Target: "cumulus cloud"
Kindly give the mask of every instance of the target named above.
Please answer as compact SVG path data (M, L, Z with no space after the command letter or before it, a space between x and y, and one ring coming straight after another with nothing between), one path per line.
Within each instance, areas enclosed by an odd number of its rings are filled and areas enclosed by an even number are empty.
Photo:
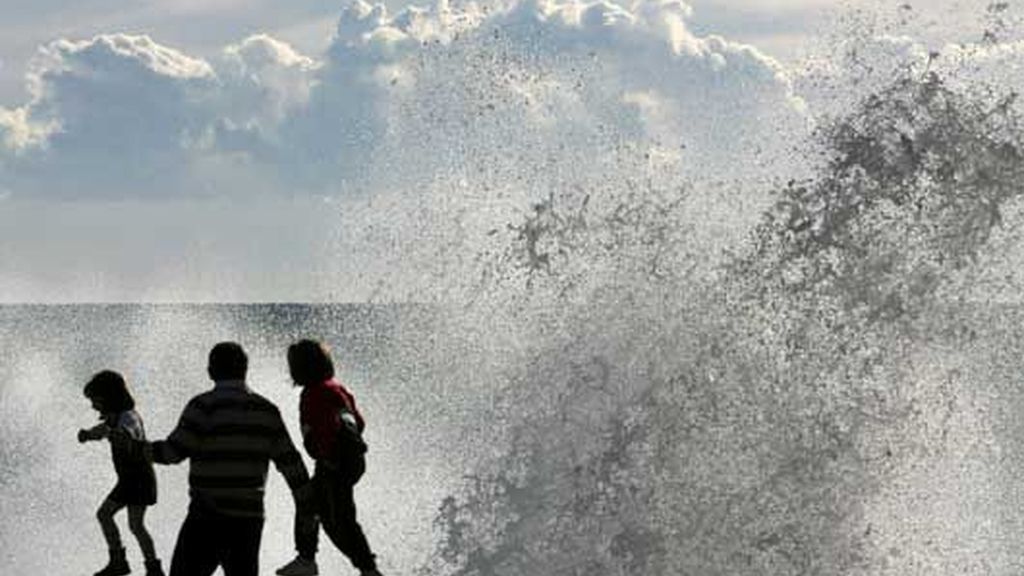
M24 108L9 110L0 107L0 141L8 152L19 153L24 150L41 147L55 130L56 125L53 121L45 122L30 122L27 115L28 110Z
M293 141L312 144L301 156L324 158L324 174L354 173L378 160L403 167L417 179L435 167L452 170L452 161L465 163L467 159L491 165L507 162L521 170L534 171L537 163L554 156L574 164L597 157L603 149L626 140L678 151L685 147L692 166L707 166L707 160L766 144L765 135L777 135L779 128L798 129L804 125L800 101L794 95L782 66L753 49L717 37L697 38L686 30L687 5L671 1L644 1L631 10L606 2L522 2L485 17L474 11L455 13L442 4L430 11L407 10L391 18L383 7L357 2L343 14L323 69L322 82L311 98L310 113L295 123L301 135ZM313 110L347 111L327 119ZM344 162L356 158L355 167Z
M386 274L415 294L427 275L452 272L461 250L468 260L486 251L489 231L500 230L539 202L567 190L570 200L586 197L592 211L654 186L670 191L702 178L728 181L730 186L695 186L684 211L705 227L700 243L709 250L743 233L742 214L755 219L766 196L748 182L763 175L797 178L813 166L792 148L822 115L841 112L906 66L946 70L966 87L986 80L1005 88L1022 87L1021 43L947 45L936 59L916 34L863 26L833 46L836 53L797 71L731 39L694 32L695 11L679 0L517 0L503 9L486 11L471 3L455 9L443 1L430 8L407 8L393 15L383 6L357 1L342 11L327 49L306 55L279 39L257 33L202 59L144 36L106 34L83 40L58 40L43 47L28 76L28 101L0 111L0 248L0 299L102 297L109 285L123 288L109 296L129 298L150 285L187 287L189 298L317 298L331 278L358 279L357 298L373 291ZM94 291L66 292L93 276L107 278ZM295 253L322 255L292 267Z
M6 111L6 116L19 121L20 129L8 131L8 141L14 140L21 153L11 160L3 176L15 193L25 190L35 194L52 194L64 197L146 193L137 186L159 182L170 184L183 181L182 166L187 162L192 142L198 140L211 118L209 104L216 89L216 76L208 64L161 45L144 36L108 35L81 42L61 40L45 46L31 76L32 102L18 110Z
M315 73L321 65L310 57L300 54L287 44L266 35L262 34L249 37L240 43L226 47L217 67L222 84L221 91L222 106L218 111L224 119L241 126L254 126L270 134L290 112L308 103Z
M330 48L318 58L303 55L279 40L260 34L228 47L210 62L161 45L148 37L113 34L77 42L61 40L46 46L31 75L31 101L14 110L0 110L0 183L20 194L72 197L208 194L212 188L238 189L254 181L283 189L335 194L347 182L369 187L378 176L406 175L413 181L452 171L472 157L518 166L560 153L574 162L597 159L610 142L636 141L694 159L693 166L705 165L707 159L766 145L763 136L800 125L804 114L783 67L754 49L713 36L697 37L686 28L692 10L679 0L645 0L630 8L604 1L523 0L502 11L485 14L473 5L456 11L443 2L430 9L408 8L395 15L359 0L342 11Z

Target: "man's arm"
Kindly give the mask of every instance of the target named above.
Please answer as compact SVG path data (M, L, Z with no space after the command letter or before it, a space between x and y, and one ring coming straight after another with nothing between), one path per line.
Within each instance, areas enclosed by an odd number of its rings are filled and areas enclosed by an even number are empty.
M278 425L275 426L276 430L272 443L271 458L275 466L285 479L294 494L298 497L300 489L308 483L309 479L308 472L302 459L295 447L283 423L278 414Z
M143 446L144 453L152 462L160 464L176 464L191 456L200 444L203 414L196 406L194 402L190 402L184 410L175 429L171 432L165 440L148 443L137 443Z

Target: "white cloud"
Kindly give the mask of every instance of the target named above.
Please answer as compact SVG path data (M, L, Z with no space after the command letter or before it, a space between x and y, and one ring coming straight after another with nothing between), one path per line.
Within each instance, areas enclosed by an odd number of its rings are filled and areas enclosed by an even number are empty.
M375 156L404 167L418 177L459 154L498 163L510 161L521 169L552 154L577 162L622 139L677 149L683 144L706 155L696 166L723 152L748 150L769 134L803 125L799 100L794 97L784 70L777 63L753 49L715 37L695 38L685 28L688 7L678 2L643 2L632 11L607 2L526 2L483 18L477 12L454 13L443 6L432 11L408 11L391 18L384 9L357 3L342 16L319 89L313 94L310 110L349 110L351 114L300 119L310 126L333 125L335 130L305 131L295 140L338 153L339 162L323 165L327 174L353 173ZM668 112L652 123L623 96L643 92ZM355 136L343 126L356 126ZM356 157L355 168L344 161Z
M342 11L331 46L319 62L264 34L225 48L220 57L207 61L158 44L146 36L104 35L82 42L62 40L49 44L34 68L32 102L0 115L0 134L7 150L3 180L20 192L75 197L204 194L212 165L227 171L216 178L228 187L236 174L241 182L271 179L273 186L333 191L343 182L369 183L381 173L407 173L413 180L453 169L468 154L514 162L517 154L537 158L556 150L572 150L572 158L593 157L603 144L621 137L678 150L682 144L711 157L725 151L740 151L781 125L800 125L800 105L781 66L754 49L715 36L698 38L687 30L690 7L676 0L647 0L630 9L607 2L523 0L507 10L486 15L473 5L457 11L442 3L430 10L409 8L392 17L383 6L358 1Z
M687 178L739 178L766 174L790 176L809 163L790 149L822 112L843 110L900 66L927 64L928 50L916 35L866 28L836 47L837 55L852 47L865 66L826 60L799 74L750 46L694 29L695 10L676 0L647 0L618 4L606 1L522 0L500 10L439 5L394 13L359 1L342 11L329 44L315 54L305 54L277 38L259 33L200 56L138 35L104 34L82 41L59 40L46 45L31 67L28 100L0 111L0 190L8 191L0 235L2 275L35 292L73 299L62 291L97 270L119 288L107 296L129 298L154 283L190 297L242 298L258 292L260 297L315 298L321 284L308 270L323 266L327 277L360 278L356 297L370 292L380 268L415 289L422 277L434 273L438 246L472 247L481 230L500 228L534 200L560 188L594 190L611 203L637 175L673 185ZM1020 46L948 47L940 62L969 84L974 77L1018 87ZM756 188L721 188L692 212L707 221L708 247L725 236L723 222L738 213L758 214ZM324 260L290 267L290 254L307 254L332 234L334 248L315 248ZM243 195L251 212L240 216L233 207Z
M307 103L312 85L313 76L319 64L311 58L300 54L288 45L265 35L255 35L225 49L218 69L223 84L224 105L223 113L226 117L243 122L254 122L265 128L270 128L280 122L288 112Z
M27 113L27 108L22 108L11 110L0 107L0 141L3 145L0 149L6 148L10 152L17 154L27 149L38 148L42 147L57 127L56 123L52 121L44 122L30 122Z
M107 35L80 42L61 40L44 47L31 75L32 102L6 115L20 121L21 130L11 130L8 135L20 134L21 154L10 160L3 176L14 190L68 197L165 193L188 178L181 170L189 155L189 143L198 139L210 120L209 104L216 88L216 78L211 67L205 62L160 45L145 36ZM157 189L148 191L139 186L145 184Z
M287 266L288 254L308 254L317 237L333 235L335 259L324 258L330 277L360 278L348 297L363 297L385 273L413 291L438 270L430 262L438 246L455 246L506 222L531 200L565 186L596 187L617 195L627 178L653 169L659 178L739 176L776 168L794 139L807 131L807 118L785 68L756 49L719 37L694 35L688 27L689 7L677 1L647 0L629 8L607 2L525 0L499 12L440 5L392 13L359 1L343 11L330 44L320 55L307 55L269 35L253 35L204 59L163 45L145 36L106 34L84 41L53 41L33 67L31 100L16 108L0 111L0 187L12 190L7 217L11 226L0 237L8 252L3 276L26 279L34 292L76 299L60 291L99 269L109 279L110 297L129 299L157 277L154 266L178 271L158 282L174 293L230 299L252 297L317 298L323 280ZM281 208L277 197L338 197L329 209L317 201L320 228L310 228L310 209ZM35 249L25 226L55 222L53 212L62 220ZM243 195L258 217L232 217L231 203ZM247 250L258 236L275 249ZM96 225L77 220L88 205ZM124 228L122 235L100 233L105 227ZM225 260L204 257L219 251L232 254ZM308 231L301 238L288 235L294 228ZM267 270L289 273L268 279ZM208 209L221 196L228 202Z

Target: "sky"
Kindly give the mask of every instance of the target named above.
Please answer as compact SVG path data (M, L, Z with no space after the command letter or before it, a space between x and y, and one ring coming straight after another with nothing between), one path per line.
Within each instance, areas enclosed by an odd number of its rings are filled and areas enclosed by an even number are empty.
M810 132L820 111L843 101L808 88L806 78L841 37L864 25L880 60L923 57L929 46L977 41L989 3L940 0L917 8L903 2L800 0L636 0L629 2L562 0L509 0L498 3L450 2L422 5L253 0L0 0L0 302L185 301L357 301L408 297L449 267L438 262L509 221L552 187L596 185L638 171L710 179L724 171L751 178L801 169L791 145ZM622 166L623 146L645 149L645 166ZM914 26L898 29L909 13Z

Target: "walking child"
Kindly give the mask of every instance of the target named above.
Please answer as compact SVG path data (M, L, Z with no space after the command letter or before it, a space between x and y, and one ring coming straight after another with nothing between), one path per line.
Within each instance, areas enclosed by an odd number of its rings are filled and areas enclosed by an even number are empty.
M277 570L279 576L315 576L318 572L315 558L318 542L319 523L333 543L349 560L362 576L380 576L375 557L357 520L353 488L365 471L366 446L361 437L365 422L357 408L353 395L336 380L333 363L327 348L315 340L300 340L289 347L287 357L291 376L296 386L301 386L300 419L305 450L315 461L312 502L296 510L295 533L298 555L294 560Z
M145 560L146 576L164 576L152 539L144 524L145 509L157 502L156 480L152 464L138 453L132 453L125 444L111 441L111 452L118 481L96 514L109 549L109 563L94 576L123 576L130 573L123 544L113 516L123 508L128 509L128 526L140 545ZM85 385L84 393L100 416L101 422L93 428L79 430L78 435L79 442L107 439L118 434L140 441L145 439L143 422L135 410L135 403L122 376L116 372L107 370L98 373Z

